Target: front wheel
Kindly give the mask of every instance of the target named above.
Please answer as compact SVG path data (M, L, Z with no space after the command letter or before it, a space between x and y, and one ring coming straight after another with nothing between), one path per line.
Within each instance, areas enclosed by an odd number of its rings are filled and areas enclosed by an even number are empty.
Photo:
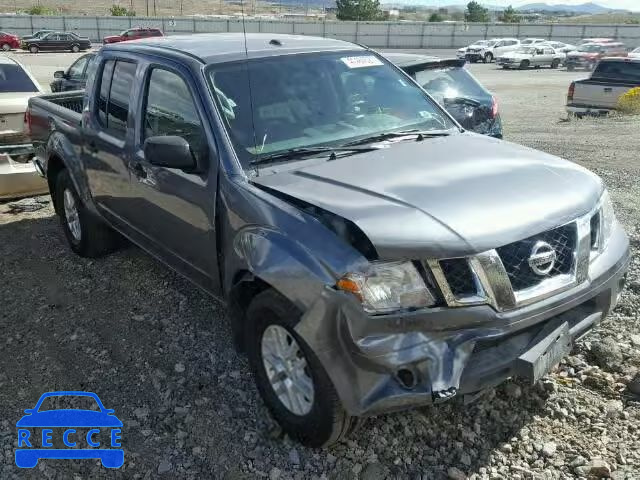
M39 50L38 46L34 45L30 47L29 50L32 54L35 54L39 52Z
M11 46L9 44L5 43L1 45L3 46L1 47L4 52L7 52L11 50Z
M289 436L310 447L321 447L331 445L347 435L354 429L357 419L349 416L343 408L331 381L316 355L294 329L300 317L298 309L285 298L274 290L268 289L257 295L252 301L247 311L248 333L247 352L256 383L263 400L273 416Z
M490 63L493 61L493 57L492 53L488 52L484 55L483 60L483 62L486 63Z
M551 62L551 67L552 69L556 69L558 68L560 64L560 60L558 59L554 59L552 63Z
M523 60L520 64L519 68L522 69L528 69L530 65L530 62L527 60Z
M80 256L93 258L103 256L116 249L120 240L117 234L86 208L75 188L67 170L63 170L56 179L55 199L56 207L65 236L72 251Z
M71 50L73 53L77 53L81 50L80 49L79 45L72 45Z

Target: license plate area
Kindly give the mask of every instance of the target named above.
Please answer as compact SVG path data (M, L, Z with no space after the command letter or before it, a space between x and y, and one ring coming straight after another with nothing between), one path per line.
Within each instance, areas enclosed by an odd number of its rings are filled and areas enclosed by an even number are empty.
M519 357L516 363L516 374L528 380L533 384L537 382L555 366L560 363L561 359L570 353L573 345L567 321L552 329L546 329L537 337L533 346Z

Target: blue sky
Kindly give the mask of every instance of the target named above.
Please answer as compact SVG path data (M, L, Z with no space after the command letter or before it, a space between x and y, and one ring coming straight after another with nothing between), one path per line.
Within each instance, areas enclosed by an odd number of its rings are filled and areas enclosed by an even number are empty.
M580 4L588 2L590 0L478 0L482 3L493 5L500 5L507 6L509 5L518 6L526 4L539 2L551 4ZM640 11L640 0L597 0L593 2L605 7L625 9L636 11ZM426 5L443 6L468 3L464 0L382 0L382 3L400 3Z

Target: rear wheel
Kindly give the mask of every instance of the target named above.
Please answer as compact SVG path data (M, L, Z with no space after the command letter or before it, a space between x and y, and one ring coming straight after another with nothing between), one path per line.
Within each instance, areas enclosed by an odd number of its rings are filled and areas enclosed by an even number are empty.
M80 50L80 49L79 45L72 45L71 47L71 51L74 53L78 53Z
M294 329L300 318L299 310L275 290L269 289L257 295L252 301L247 311L248 331L247 353L258 389L267 407L286 433L306 446L319 447L331 445L350 433L357 424L357 419L349 416L343 408L331 381L315 354Z
M521 61L519 68L522 69L528 69L530 65L530 64L529 60L525 60Z
M491 63L493 60L493 55L491 52L487 52L484 56L483 58L483 62L486 63Z
M558 68L560 64L560 60L558 59L554 59L551 64L551 68L553 69L557 69Z
M1 47L3 51L7 52L11 50L11 46L9 44L5 43Z
M38 46L34 45L32 45L29 49L30 52L34 54L39 52L39 50Z
M567 65L567 71L573 71L575 70L575 66L573 65Z
M70 248L77 254L84 257L99 257L114 251L118 246L120 238L117 233L112 230L93 214L89 212L78 195L67 170L64 170L58 174L56 181L55 200L62 227Z

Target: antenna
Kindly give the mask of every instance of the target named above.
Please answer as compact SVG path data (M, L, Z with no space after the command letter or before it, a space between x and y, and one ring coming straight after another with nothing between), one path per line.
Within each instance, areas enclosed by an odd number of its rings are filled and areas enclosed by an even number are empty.
M241 0L241 13L243 33L245 54L245 65L247 76L248 85L249 101L251 116L251 121L253 136L254 151L257 151L257 146L256 131L254 118L253 94L252 96L251 76L248 61L248 52L246 28L245 23L244 0ZM259 174L259 170L256 164L255 169L255 173L257 177ZM266 139L266 133L262 143L263 146Z

